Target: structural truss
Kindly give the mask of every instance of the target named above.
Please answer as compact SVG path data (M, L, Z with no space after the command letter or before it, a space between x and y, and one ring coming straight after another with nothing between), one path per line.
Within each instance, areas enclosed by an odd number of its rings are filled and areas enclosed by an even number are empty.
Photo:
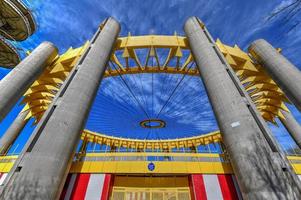
M115 76L128 74L151 73L184 74L191 76L199 76L199 72L197 68L186 37L174 35L170 36L160 35L130 36L118 38L113 52L105 72L105 78L109 78ZM237 46L232 47L224 44L218 39L216 44L237 75L259 111L264 119L269 122L275 123L275 117L284 118L280 110L289 111L284 103L288 101L281 89L275 83L266 73L262 67L257 63L246 53ZM40 120L44 113L52 102L53 99L70 72L74 67L85 50L89 45L89 41L82 46L75 49L71 48L61 55L57 55L56 59L49 65L47 69L25 94L22 104L25 104L23 111L29 111L27 118L35 118L36 123ZM219 132L194 137L169 140L135 140L131 139L114 137L99 133L94 133L86 129L82 135L82 140L118 147L136 148L169 149L176 147L189 147L222 141ZM143 60L141 58L142 51L148 52Z

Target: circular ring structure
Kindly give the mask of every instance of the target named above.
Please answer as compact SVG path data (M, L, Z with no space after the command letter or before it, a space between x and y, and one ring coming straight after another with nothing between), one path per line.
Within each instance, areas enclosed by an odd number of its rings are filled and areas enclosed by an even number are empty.
M0 38L0 66L3 67L8 68L12 68L16 66L20 61L20 58L18 53L16 49L10 44L2 38L1 40Z
M190 64L194 64L193 56L190 51L189 45L186 37L176 36L145 35L147 36L131 36L118 38L107 69L104 74L106 78L117 76L144 73L188 74L186 76L200 76L196 67L189 68ZM249 55L243 51L237 46L232 47L224 44L221 41L217 40L216 44L219 49L238 76L242 84L246 85L246 89L253 101L265 120L273 123L276 116L283 117L278 109L287 110L284 102L288 101L283 93L271 79L261 69L263 68L258 64L253 62ZM36 123L40 120L43 114L51 103L51 100L59 89L58 84L62 83L79 58L87 47L88 43L76 49L71 48L52 63L50 67L53 71L61 73L49 73L45 76L41 76L26 93L24 99L24 103L26 103L26 109L30 110L30 117L36 118ZM107 135L92 134L90 131L82 134L83 139L87 138L91 142L96 142L110 146L136 148L161 148L165 149L179 147L187 147L196 146L199 144L207 144L211 142L221 140L219 135L217 140L203 140L203 136L198 136L195 138L188 138L164 140L142 140L130 138L115 137ZM157 58L161 50L168 50L162 62ZM145 62L149 57L154 58L154 65L150 65L149 62ZM146 59L140 59L139 54L146 52ZM151 57L149 52L155 52ZM173 62L172 59L177 60L181 62ZM54 82L49 82L50 77ZM126 61L131 59L131 63Z
M167 125L166 124L163 120L157 119L146 119L148 120L144 120L140 122L140 126L144 128L163 128Z
M84 130L81 135L81 139L86 141L91 142L97 143L101 145L106 145L118 148L122 147L126 148L145 149L161 149L184 148L189 148L212 143L222 142L222 138L220 132L218 131L213 132L205 134L201 134L197 136L190 137L186 137L174 139L154 140L147 139L147 140L128 138L116 137L90 131L91 130Z
M0 23L0 34L4 36L6 38L10 40L22 41L26 39L31 35L32 35L36 28L36 25L33 17L30 11L29 10L21 1L17 0L0 0L0 8L1 12Z

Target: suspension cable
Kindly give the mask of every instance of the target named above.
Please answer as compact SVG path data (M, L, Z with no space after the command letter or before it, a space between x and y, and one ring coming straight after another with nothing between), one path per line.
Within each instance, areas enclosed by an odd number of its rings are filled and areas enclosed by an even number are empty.
M161 113L168 103L175 92L176 90L184 79L188 73L193 64L193 63L192 61L190 65L187 70L187 71L182 77L180 81L179 81L174 89L170 95L167 100L158 113L156 117L157 118L159 117Z
M140 102L135 95L125 80L120 73L119 70L118 71L116 67L110 60L110 62L113 66L117 72L119 76L122 80L124 84L125 84L127 88L130 92L132 96L133 96L136 101L138 105L141 109L148 119L150 119L149 115L148 114L141 104Z

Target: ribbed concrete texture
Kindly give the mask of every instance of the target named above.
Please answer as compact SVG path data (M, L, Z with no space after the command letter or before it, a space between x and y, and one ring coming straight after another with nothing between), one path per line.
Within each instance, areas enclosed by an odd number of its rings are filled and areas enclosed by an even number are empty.
M28 56L20 63L8 74L0 81L0 122L4 118L11 109L17 102L31 85L44 70L49 62L53 60L57 54L57 48L51 43L47 42L43 42Z
M16 118L10 126L2 136L0 140L0 153L1 155L6 154L9 149L13 144L16 139L19 135L27 123L29 119L25 119L29 111L23 111L25 112L20 112Z
M201 21L192 16L185 24L184 29L189 41L190 47L206 88L211 103L228 153L244 199L260 200L301 199L300 191L296 183L292 179L288 179L287 172L284 172L278 160L274 159L274 154L263 136L262 132L249 109L247 104L242 96L239 92L234 82L228 72L229 68L221 54L215 45L215 43Z
M262 65L277 84L283 91L292 103L301 111L301 71L289 61L282 55L271 45L267 41L260 39L255 41L250 45L249 50L251 54L258 62L262 64Z
M25 199L29 200L38 199L58 199L72 162L76 148L78 143L88 115L103 76L108 61L118 35L120 28L119 23L110 17L106 22L102 30L98 30L91 42L89 49L84 53L67 80L68 84L64 84L54 105L50 107L47 114L42 120L33 134L36 134L37 140L32 142L18 167L11 178L4 191L4 199ZM45 125L39 126L41 124Z
M301 127L297 120L294 117L291 113L287 112L282 110L281 113L284 115L285 119L280 118L280 120L290 134L291 136L299 147L300 149L301 147Z

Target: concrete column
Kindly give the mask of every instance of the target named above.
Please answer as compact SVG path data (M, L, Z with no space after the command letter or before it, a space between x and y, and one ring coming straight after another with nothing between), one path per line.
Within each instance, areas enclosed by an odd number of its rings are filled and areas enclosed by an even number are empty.
M8 74L0 81L0 121L4 119L7 114L32 84L41 74L50 62L54 59L58 52L56 47L52 43L48 42L43 42L28 56L23 60Z
M279 155L272 151L272 150L263 136L263 132L251 111L246 98L237 88L231 76L230 69L223 56L219 51L209 33L202 22L196 18L192 17L186 21L184 28L189 41L190 47L206 88L211 103L228 153L230 157L231 162L234 172L237 177L244 199L276 200L283 199L300 199L301 197L299 188L295 181L297 177L290 178L280 164Z
M73 70L57 95L55 101L50 107L44 115L33 134L34 135L29 145L26 145L26 150L22 153L21 157L14 166L11 176L5 184L4 192L2 194L3 199L41 199L45 200L49 199L58 199L63 186L72 163L75 152L88 115L101 81L120 29L119 23L110 17L105 23L102 29L99 29L92 40L90 46L81 57L80 60Z
M0 140L0 154L2 155L7 153L9 149L12 145L23 129L27 123L29 119L25 119L29 111L25 111L23 112L21 111L13 122L3 135Z
M292 103L301 111L301 71L289 61L274 48L266 40L260 39L252 43L249 48L249 51L254 58L265 68L267 72L273 79L277 84L283 91Z
M281 113L284 115L285 119L279 118L282 123L290 134L293 139L294 139L296 143L299 147L301 150L301 127L300 125L291 113L281 110Z

